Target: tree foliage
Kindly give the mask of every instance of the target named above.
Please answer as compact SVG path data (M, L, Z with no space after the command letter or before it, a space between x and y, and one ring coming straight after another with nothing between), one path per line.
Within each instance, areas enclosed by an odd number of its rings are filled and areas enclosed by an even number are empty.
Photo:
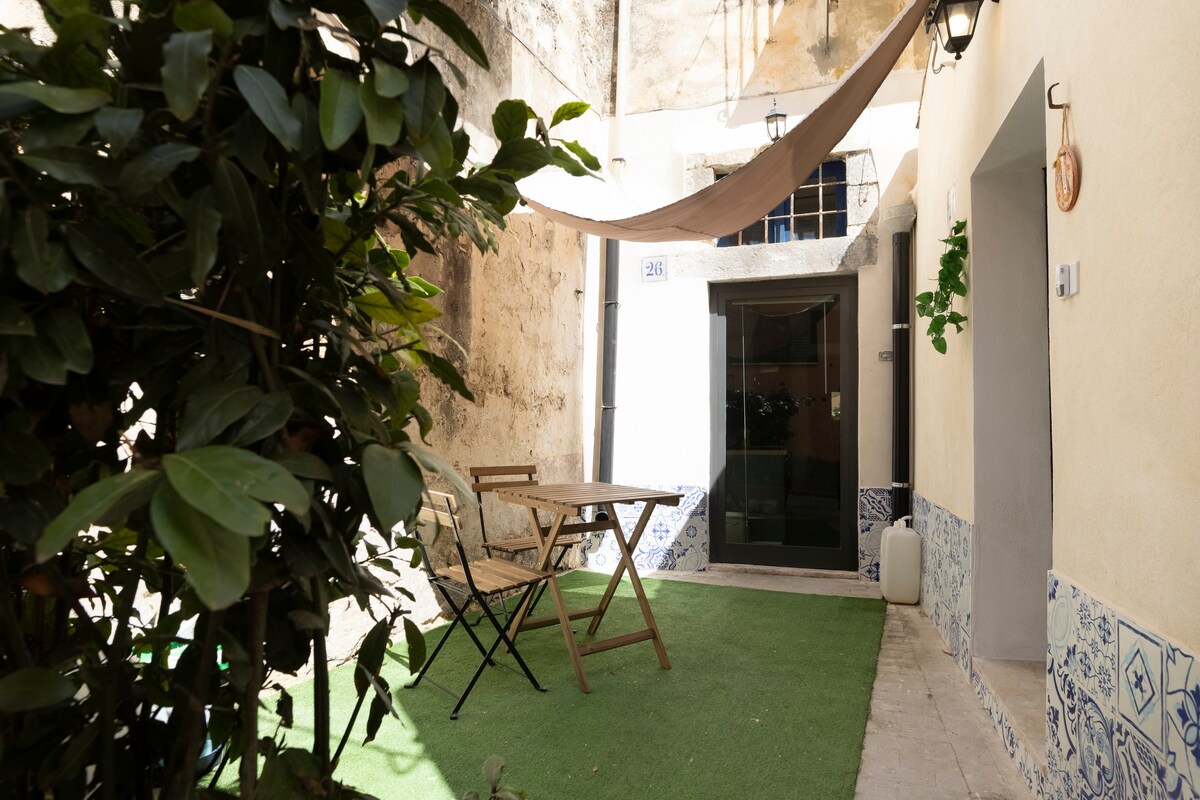
M197 795L195 764L210 742L239 764L243 797L357 796L332 780L325 645L329 602L351 596L366 610L379 597L389 605L357 655L356 686L372 737L391 706L379 666L403 607L376 576L411 542L391 530L417 516L425 472L439 470L440 460L420 444L433 422L420 400L420 382L431 375L470 400L471 392L449 359L432 349L422 329L441 314L430 301L440 290L408 272L410 255L461 235L487 251L519 197L514 181L550 164L581 174L599 165L579 144L550 138L550 128L587 110L567 103L546 124L519 99L502 102L492 120L499 148L491 162L473 163L453 87L464 82L449 55L412 37L412 21L427 20L481 67L488 61L475 33L440 0L145 0L112 17L106 4L41 0L54 42L37 45L27 31L0 30L0 625L0 796L135 797ZM317 671L314 751L297 750L258 729L259 695L270 670L294 672L314 656ZM363 560L357 545L368 526L382 533L387 549ZM143 619L134 600L155 594L159 609ZM281 724L290 724L290 698L283 694L278 707Z

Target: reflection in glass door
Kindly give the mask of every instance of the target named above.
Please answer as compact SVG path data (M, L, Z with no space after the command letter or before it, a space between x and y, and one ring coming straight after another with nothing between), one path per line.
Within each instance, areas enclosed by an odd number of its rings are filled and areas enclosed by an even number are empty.
M855 346L852 283L792 283L717 290L715 297L718 333L714 342L722 352L716 379L723 384L715 427L723 430L722 440L714 442L721 512L714 527L713 556L718 561L847 569L855 568L856 438L854 428Z

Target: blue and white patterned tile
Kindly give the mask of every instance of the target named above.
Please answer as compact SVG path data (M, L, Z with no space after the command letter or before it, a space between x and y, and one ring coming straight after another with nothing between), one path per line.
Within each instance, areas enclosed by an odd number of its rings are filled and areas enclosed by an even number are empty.
M1164 733L1163 694L1163 650L1161 641L1124 617L1118 617L1118 640L1117 709L1127 724L1143 736L1159 753L1163 752Z
M649 487L684 494L678 506L657 506L633 555L635 565L641 570L655 570L699 571L707 569L709 562L707 506L707 494L701 486L656 486ZM611 572L615 570L620 560L620 552L610 532L585 534L583 545L584 562L589 568ZM639 519L645 504L617 505L618 520L627 535L631 534Z
M859 555L859 573L862 578L875 581L879 581L879 568L881 553L881 539L883 530L889 526L889 522L885 520L866 520L860 519L858 543Z
M970 671L971 684L984 709L990 718L1010 757L1014 762L1032 795L1038 798L1044 797L1045 788L1042 774L1032 754L1013 726L1002 705L976 671Z
M1080 796L1081 773L1078 764L1078 750L1076 744L1076 735L1080 696L1071 671L1066 665L1048 658L1047 691L1047 752L1046 756L1047 772L1047 795L1058 800L1074 800Z
M1052 571L1048 577L1047 633L1048 645L1048 658L1055 664L1064 666L1067 662L1067 649L1076 638L1074 607L1071 600L1069 587L1064 586L1058 577Z
M1079 712L1075 721L1075 736L1081 780L1079 786L1082 800L1107 799L1115 796L1117 762L1114 744L1114 733L1112 720L1098 702L1082 690L1080 696Z
M890 521L892 513L892 495L890 489L877 487L859 488L859 520L885 520Z
M1074 643L1068 647L1067 663L1074 668L1076 680L1087 693L1109 708L1115 708L1117 680L1117 635L1116 615L1113 609L1072 584L1070 588L1075 620Z
M1164 705L1166 720L1165 753L1167 764L1180 774L1189 783L1193 793L1200 794L1200 661L1173 644L1167 643L1165 648Z
M1113 795L1119 798L1165 800L1194 800L1196 795L1191 788L1175 770L1163 764L1152 747L1129 727L1118 721L1114 727L1114 751L1116 763L1116 780L1117 790Z

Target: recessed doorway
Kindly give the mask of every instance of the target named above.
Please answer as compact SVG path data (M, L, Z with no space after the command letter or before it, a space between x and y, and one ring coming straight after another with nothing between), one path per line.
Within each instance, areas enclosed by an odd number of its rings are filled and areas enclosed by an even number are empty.
M849 277L718 285L712 289L713 349L713 473L716 477L711 498L712 561L718 562L854 570L856 563L857 411L857 346L856 281Z

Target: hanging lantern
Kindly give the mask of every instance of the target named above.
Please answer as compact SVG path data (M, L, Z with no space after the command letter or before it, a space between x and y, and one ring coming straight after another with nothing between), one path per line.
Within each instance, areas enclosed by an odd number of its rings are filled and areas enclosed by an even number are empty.
M961 59L962 53L972 40L983 0L938 0L926 24L936 26L939 39L945 52L954 54L956 60Z
M772 108L765 118L769 136L772 142L778 141L786 132L786 123L787 115L778 109L777 103L773 100Z

